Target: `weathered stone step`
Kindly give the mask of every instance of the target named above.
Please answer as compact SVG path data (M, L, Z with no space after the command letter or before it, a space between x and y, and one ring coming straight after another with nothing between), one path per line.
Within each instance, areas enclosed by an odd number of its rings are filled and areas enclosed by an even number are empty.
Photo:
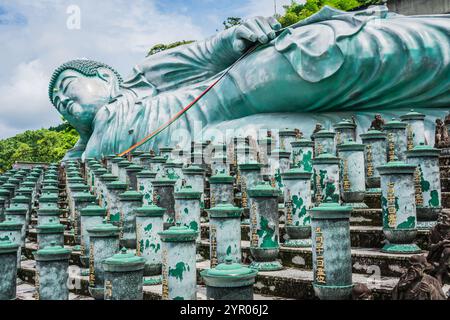
M35 286L20 279L19 278L17 282L16 295L16 300L22 301L23 300L36 300L34 295L35 295L36 290ZM91 296L81 295L70 292L69 293L69 300L94 300Z
M89 286L89 276L79 276L79 267L71 265L69 268L69 289L71 293L69 299L70 300L94 300L89 295L88 285ZM22 262L22 267L18 270L19 281L25 281L29 284L26 285L27 295L28 299L20 299L23 300L34 300L31 293L35 291L34 283L35 283L35 260L27 260ZM157 285L153 286L143 286L144 300L160 300L162 296L162 285ZM197 300L206 300L206 287L201 283L201 279L199 272L205 269L200 262L197 266L197 277L198 281L197 290ZM269 293L263 294L258 294L258 288L255 286L254 300L291 300L291 297L275 296ZM209 263L204 263L205 266L210 264Z
M385 238L381 227L367 226L350 226L351 247L359 248L382 248L385 242ZM420 248L424 249L428 249L428 238L430 231L426 230L418 230L416 241ZM246 241L250 241L250 230L248 225L241 225L241 240ZM209 223L201 223L201 235L202 239L209 239ZM287 237L285 230L284 224L280 224L279 228L281 244Z
M408 260L413 254L389 254L380 252L380 250L363 248L352 248L353 273L358 274L362 274L375 277L379 276L396 277L400 277L406 269L408 265ZM312 252L311 248L289 248L280 246L279 258L283 266L293 268L305 270L312 270ZM241 246L243 259L243 263L248 264L252 262L249 246L249 241L242 241ZM200 247L200 252L203 257L209 259L209 251L210 253L209 241L203 240ZM424 250L423 254L428 254Z
M450 192L442 192L442 207L445 208L450 208Z
M441 178L450 178L450 165L445 165L447 166L440 166L440 170Z
M444 192L450 192L450 178L441 178L441 191Z

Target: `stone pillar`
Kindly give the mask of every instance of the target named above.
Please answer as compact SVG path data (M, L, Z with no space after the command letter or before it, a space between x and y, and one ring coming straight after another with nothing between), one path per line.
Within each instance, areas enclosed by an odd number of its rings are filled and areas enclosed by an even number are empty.
M101 193L102 181L101 183L100 177L106 174L107 174L107 170L105 168L101 167L102 168L95 169L93 172L93 186L91 189L92 193L96 195L98 199L100 199Z
M64 225L56 222L50 219L48 223L39 225L36 228L38 248L42 249L50 245L53 241L59 246L64 246Z
M106 184L107 192L107 220L111 223L116 226L120 226L121 215L120 211L121 207L119 196L123 193L128 189L128 185L120 181L114 181Z
M249 208L248 189L254 187L263 181L262 173L262 169L263 165L257 162L252 162L239 165L239 169L236 184L240 187L241 199L241 206L243 209L243 217L242 224L250 224L249 215Z
M98 182L98 200L99 206L106 208L108 207L108 195L107 184L116 181L118 181L118 177L108 173L100 176Z
M38 300L68 300L69 296L69 290L67 285L68 279L68 274L69 260L71 251L53 242L48 246L37 251L34 255L36 262L36 272L35 283Z
M233 204L234 202L234 178L226 174L216 174L218 175L211 176L209 180L210 186L210 206L213 207L219 204L226 204L224 203Z
M168 178L176 181L175 184L175 191L177 191L181 188L183 180L183 172L182 167L183 169L183 163L169 159L164 165L164 173Z
M269 136L259 139L258 140L258 161L263 165L262 170L262 174L266 176L269 175L269 157L272 151L275 147L275 143L274 139L270 136Z
M232 262L240 263L242 259L241 248L241 215L243 209L235 207L231 204L219 204L208 210L209 216L209 224L210 230L209 234L210 244L210 267L213 268L219 264L225 262L226 258L230 258Z
M284 150L288 152L292 152L292 142L296 141L299 137L299 131L295 129L291 129L285 128L287 129L280 130L278 136L279 134L279 144L278 148Z
M163 218L165 209L154 205L144 205L143 207L136 209L136 254L143 257L145 260L144 275L144 285L154 285L161 284L162 260L162 256L161 241L158 233L163 231Z
M293 166L303 170L307 172L313 172L312 162L314 149L314 142L308 139L299 139L301 140L291 142L292 150L291 159Z
M185 226L197 232L198 235L197 242L200 242L201 238L200 235L201 231L200 224L200 206L201 192L196 191L190 186L186 185L177 192L174 193L175 205L175 221L180 223Z
M149 205L153 204L153 186L152 182L156 177L156 173L148 170L143 170L136 175L137 181L137 188L139 192L143 194L143 205Z
M152 172L156 172L157 175L156 178L159 178L163 176L164 174L164 164L165 164L167 160L165 157L160 156L156 156L151 159L150 160L150 169Z
M373 192L375 188L376 189L380 188L380 176L377 168L382 165L386 164L387 154L386 137L386 133L376 130L370 130L366 133L360 135L363 144L366 146L365 151L365 161L366 183L368 189Z
M335 142L336 146L338 146L343 143L344 143L349 140L356 141L356 124L351 121L347 119L343 119L342 121L337 123L333 126L336 133L335 138Z
M401 121L407 123L406 131L407 141L407 149L408 151L412 150L415 146L419 146L422 142L426 141L424 120L427 115L417 112L412 109L410 112L404 115L400 116Z
M74 215L70 219L72 224L72 228L75 239L75 243L79 245L81 241L81 210L89 205L94 204L97 198L88 192L82 192L80 193L76 193L73 195L74 207Z
M413 178L416 166L412 164L407 164L395 159L385 165L378 167L381 177L383 228L383 232L389 243L382 248L382 252L395 253L416 253L422 250L414 243L417 233L417 225L414 182Z
M25 248L25 242L27 230L26 209L27 208L21 207L16 206L18 205L15 205L11 206L5 210L6 218L7 219L11 218L21 224L21 247L23 251Z
M355 208L368 208L364 201L366 188L365 181L365 174L364 155L365 145L356 143L352 140L342 142L337 146L340 162L340 191L341 197L345 204Z
M396 158L400 161L406 161L407 141L406 130L407 124L403 122L397 121L393 118L392 121L387 122L383 127L387 135L387 143L386 141L387 149L387 162L392 161Z
M291 247L311 247L311 219L309 211L312 206L311 173L298 168L293 168L282 174L283 182L285 186L284 200L286 221L285 226L287 235L289 236L289 239L285 241L284 246Z
M160 156L168 160L171 159L171 154L173 150L173 148L167 145L164 146L159 148Z
M175 224L175 208L174 189L175 181L164 176L152 181L153 187L153 204L154 204L167 210L164 215L164 230Z
M150 170L151 166L150 160L154 157L148 153L145 153L139 156L140 163L139 163L144 169L145 170Z
M202 193L201 200L201 207L203 211L204 206L204 202L205 182L205 171L204 169L200 167L195 165L192 165L186 168L183 168L183 172L185 183L186 185L190 185L193 189L195 191L200 192Z
M165 231L159 233L162 243L162 300L196 300L196 274L196 240L198 236L198 232L180 224L178 224Z
M88 229L94 226L101 224L104 219L106 215L106 209L101 207L97 205L90 205L80 210L81 222L81 231L80 229L81 239L80 241L81 245L81 255L80 259L82 264L85 268L89 267L90 247L89 236Z
M22 238L22 227L23 223L15 219L8 217L9 218L0 224L0 241L10 241L18 245L17 254L17 267L19 270L21 266Z
M336 133L334 132L323 129L313 135L314 141L314 152L315 158L324 153L327 153L333 155L337 154L336 153L336 144L335 137Z
M105 273L105 283L104 300L143 300L143 276L145 259L143 258L127 252L128 251L124 248L119 253L103 261L103 265Z
M409 164L416 165L416 169L414 175L415 193L415 197L417 217L417 224L418 228L431 228L436 224L438 216L442 210L441 197L441 186L439 160L440 150L427 146L422 143L422 144L415 147L407 153L407 161Z
M143 202L143 195L136 191L127 191L119 195L120 205L120 211L121 215L120 222L121 227L120 242L120 246L132 249L136 249L136 221L135 210L141 207Z
M233 258L227 258L225 262L212 269L202 271L201 275L206 285L207 297L208 300L253 300L253 286L255 282L257 271L243 266L238 263L233 263Z
M285 150L277 149L272 151L269 159L270 173L270 180L272 187L279 189L282 192L284 192L284 186L282 181L281 174L285 172L289 169L290 165L290 153Z
M18 245L10 241L0 241L0 300L16 300L17 266L17 257Z
M352 264L350 240L350 215L352 208L347 206L340 206L336 203L324 203L310 210L311 215L313 266L313 284L315 295L322 300L339 300L350 299L353 286L352 281Z
M124 158L120 157L116 157L112 159L111 160L111 171L110 171L113 175L118 177L119 173L118 163L124 160Z
M248 189L248 193L250 201L250 251L254 260L250 267L262 271L273 271L282 269L282 265L277 259L279 251L279 225L278 202L278 190L268 184L262 183L253 188Z
M137 190L137 174L142 171L143 171L144 168L142 166L135 164L129 166L125 169L126 171L127 177L127 181L126 181L129 185L130 190L138 191Z
M119 227L106 223L105 219L102 224L91 227L87 229L89 236L90 249L89 252L89 293L97 300L104 300L104 274L103 261L117 253L119 250Z
M339 158L331 154L326 153L322 153L313 160L313 181L314 199L314 203L317 207L321 203L330 201L340 203L339 188Z
M119 181L129 184L127 174L126 168L132 165L132 163L127 160L123 160L117 164L118 168L118 174L117 174Z
M46 224L50 222L50 220L51 220L56 223L60 223L60 220L61 210L55 207L48 207L46 208L38 209L37 213L38 217L38 225Z

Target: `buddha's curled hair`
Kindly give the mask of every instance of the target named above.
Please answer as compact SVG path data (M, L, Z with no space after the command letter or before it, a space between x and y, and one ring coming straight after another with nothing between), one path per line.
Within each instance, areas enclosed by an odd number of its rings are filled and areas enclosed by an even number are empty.
M100 68L106 68L114 72L118 79L119 83L123 82L122 78L118 72L110 66L100 62L84 59L79 59L75 60L72 60L65 63L56 69L53 74L50 81L49 88L49 98L53 105L53 96L55 92L55 87L56 81L61 73L66 70L73 70L78 72L88 77L93 77L97 75L97 70Z

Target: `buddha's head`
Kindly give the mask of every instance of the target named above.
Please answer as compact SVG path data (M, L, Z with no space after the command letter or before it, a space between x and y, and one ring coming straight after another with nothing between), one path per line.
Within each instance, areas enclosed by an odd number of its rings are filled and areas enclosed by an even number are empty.
M122 78L114 69L105 64L89 60L72 60L62 65L54 71L49 87L49 96L52 103L58 111L66 120L77 128L82 130L90 128L93 119L99 108L109 103L117 94Z

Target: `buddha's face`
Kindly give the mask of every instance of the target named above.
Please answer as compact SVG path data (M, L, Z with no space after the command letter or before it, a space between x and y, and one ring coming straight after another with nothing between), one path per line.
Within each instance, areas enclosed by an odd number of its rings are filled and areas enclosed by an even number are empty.
M76 127L90 127L91 124L99 108L109 103L117 90L118 86L118 80L114 72L106 68L98 68L97 72L97 76L89 77L82 74L74 70L65 70L59 75L55 84L53 101L55 106L63 117Z

